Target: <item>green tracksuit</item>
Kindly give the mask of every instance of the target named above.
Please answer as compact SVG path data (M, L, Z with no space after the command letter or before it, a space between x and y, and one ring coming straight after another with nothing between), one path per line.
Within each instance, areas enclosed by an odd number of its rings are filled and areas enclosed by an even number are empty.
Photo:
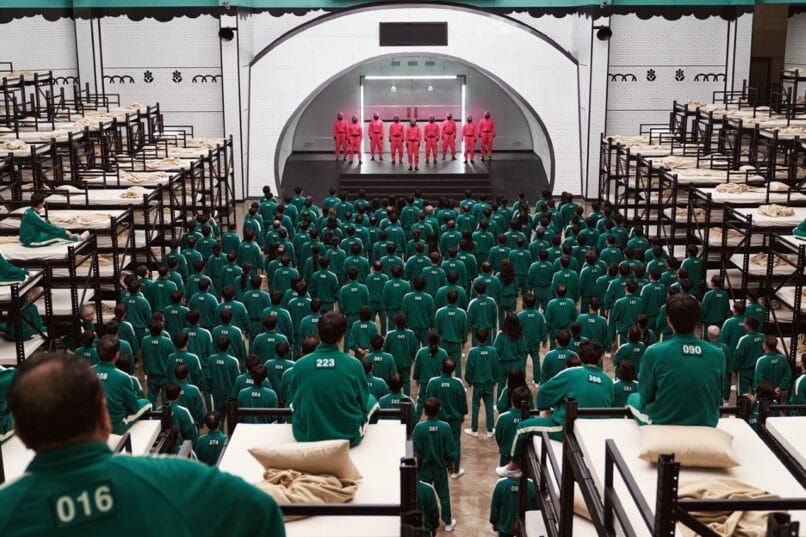
M439 419L449 424L454 440L456 469L460 468L462 423L464 416L468 413L466 392L463 382L458 378L443 374L430 380L426 389L426 398L434 397L440 401L441 405Z
M412 440L415 453L421 461L419 472L420 481L433 485L439 498L441 507L441 519L447 524L451 524L452 516L447 470L448 464L455 461L457 457L457 450L449 424L434 417L430 417L416 425L412 433Z
M289 342L293 341L294 333L293 324L290 313L286 309L279 305L270 305L261 312L261 317L264 318L270 315L275 315L277 319L276 330L286 336Z
M166 277L167 278L161 278L156 280L151 288L151 294L154 304L154 310L162 312L172 304L171 295L178 289L175 283Z
M437 266L426 267L422 272L421 276L425 281L425 287L424 291L432 297L435 297L438 289L446 285L447 281L446 275L444 270Z
M195 354L185 351L178 351L169 355L166 369L167 383L179 383L175 375L175 370L178 365L186 365L189 370L189 379L195 385L201 389L205 386L201 359Z
M0 438L13 429L14 418L8 409L7 400L7 392L17 372L16 368L7 368L0 365Z
M87 365L93 366L99 363L99 359L95 342L87 347L82 346L76 348L74 352L75 356L83 359L89 364Z
M499 360L498 377L497 388L499 394L505 386L507 373L513 367L525 372L526 358L527 349L525 340L523 336L516 339L511 339L505 332L499 332L494 341L494 346L497 352Z
M548 304L545 311L545 317L547 326L549 333L549 341L551 348L555 345L554 341L558 333L562 330L566 330L576 319L578 315L574 301L567 297L558 298L551 299Z
M532 289L537 301L536 306L544 310L550 298L549 291L554 273L553 267L550 261L536 261L532 263L527 274L527 288Z
M415 357L412 378L418 382L419 387L416 412L416 418L422 417L423 406L426 399L426 393L428 384L432 378L437 377L441 375L443 360L448 357L447 352L442 348L437 348L436 354L431 354L429 347L422 347L418 351Z
M422 537L433 537L433 532L439 528L440 517L436 491L431 484L418 480L417 483L417 510L423 514L423 528Z
M308 337L318 337L318 322L322 315L318 313L313 313L303 318L300 323L299 336L299 341L304 341Z
M397 370L403 377L403 389L406 396L411 393L410 385L411 375L411 369L414 363L419 348L419 342L416 336L412 330L406 329L399 330L395 329L388 333L384 341L383 351L392 355L396 365Z
M103 385L107 400L107 407L109 411L113 434L123 434L129 426L126 420L127 416L138 414L142 410L151 406L148 400L139 398L132 385L131 377L111 363L99 362L94 368L96 374Z
M226 335L229 339L229 345L227 352L238 359L241 364L246 360L246 350L242 331L236 326L229 324L220 324L213 329L211 333L213 340L217 341L221 336Z
M547 352L544 357L543 364L540 373L540 385L545 383L562 371L567 367L567 362L569 358L576 355L576 353L564 347L557 347Z
M471 333L475 334L478 329L482 328L486 329L490 337L496 332L498 317L497 305L495 300L486 294L480 295L470 301L468 308L468 325ZM477 342L474 334L473 341L474 346Z
M720 342L726 345L730 353L729 359L733 362L735 362L734 358L736 347L741 337L745 335L746 331L743 325L746 319L745 315L733 315L723 323L720 339Z
M276 331L267 332L269 331L259 334L255 339L254 343L250 349L250 352L257 355L263 363L264 362L276 358L276 346L280 343L288 343L288 338L284 335Z
M190 310L186 306L179 304L172 304L163 310L165 318L165 331L173 337L187 327L186 315Z
M382 379L387 382L390 377L397 372L397 367L394 358L390 353L379 351L373 351L366 355L366 357L372 364L372 374Z
M797 405L806 404L806 372L797 377L794 382L793 385L789 403L793 405ZM793 415L804 415L799 410L797 413L793 412Z
M456 304L461 309L467 311L468 299L465 289L457 284L454 285L448 284L438 289L435 299L435 305L437 309L441 308L448 305L447 295L451 291L456 291L458 296Z
M282 395L280 388L282 381L285 372L293 368L295 364L293 361L281 358L274 358L265 362L264 364L267 370L267 379L279 397Z
M517 278L513 278L509 283L504 282L500 275L496 275L495 278L498 282L500 290L500 295L497 302L498 308L498 320L499 326L503 325L504 319L507 312L515 312L518 289L518 283Z
M616 369L616 375L620 377L620 364L622 360L627 359L631 361L635 368L636 375L640 374L641 359L647 347L644 343L639 341L635 343L628 341L620 345L613 356L613 364Z
M756 318L759 322L759 331L764 331L764 327L766 322L767 311L764 305L757 303L753 303L751 302L746 305L745 315Z
M526 443L532 435L548 432L551 439L562 441L564 437L563 428L565 420L565 401L570 397L575 398L579 408L597 408L610 407L612 403L612 380L598 366L586 365L565 369L540 387L536 404L539 409L553 408L551 417L540 417L523 420L518 424L511 454L512 460L519 461Z
M189 308L199 310L200 314L200 319L199 324L206 329L210 330L220 322L220 318L217 314L218 299L209 292L203 293L200 292L193 296L188 303Z
M517 314L524 336L527 348L527 355L532 357L533 367L533 372L539 371L540 363L539 354L540 346L546 342L548 338L548 330L546 324L545 318L541 312L536 308L526 308Z
M254 381L252 378L250 373L243 373L238 375L229 394L229 398L234 399L238 399L238 396L241 391L246 388L250 388L254 386ZM270 381L267 377L260 386L270 389L274 388Z
M615 340L615 335L619 334L622 343L626 338L627 332L630 327L634 326L637 316L643 312L643 303L641 299L638 295L626 295L616 301L610 313L608 321L609 333L611 341Z
M292 407L294 411L292 420L294 437L299 442L333 439L349 439L352 445L357 445L363 438L363 429L367 419L367 403L369 395L364 372L360 362L341 351L334 345L320 343L314 352L299 359L292 370L293 374L289 387L293 394Z
M493 491L491 503L489 520L500 537L512 537L518 534L518 530L520 507L520 479L514 478L503 478L498 480ZM526 510L532 510L537 509L537 490L534 482L530 477L527 481L527 487Z
M596 281L602 276L606 274L606 270L599 264L589 265L585 264L581 270L579 277L579 291L581 299L580 308L581 311L587 311L591 299L595 296L594 291Z
M611 341L609 335L607 320L598 314L584 313L577 317L576 321L581 327L580 337L590 340L594 340L598 342L606 349L610 349L611 345Z
M253 386L245 388L239 391L238 396L239 408L276 408L278 405L278 399L275 391L266 387L265 386ZM242 419L244 423L270 423L275 420L268 416L248 416Z
M733 364L734 370L738 371L739 377L738 393L739 395L751 392L756 362L763 353L763 348L764 334L759 332L749 332L740 338L736 346L733 358Z
M512 407L507 411L502 411L495 424L495 437L499 450L499 465L502 466L507 464L510 460L510 455L517 427L521 420L521 409ZM530 397L530 402L533 406L534 399Z
M408 281L397 278L393 278L387 280L384 284L382 292L382 306L386 312L391 326L396 314L403 311L403 299L412 289Z
M435 304L432 296L424 291L412 291L404 296L402 304L402 311L406 314L408 325L415 333L422 345L427 344L427 334L428 330L433 324L435 312Z
M206 408L203 399L200 388L186 381L179 384L180 388L180 396L176 403L187 408L193 418L194 423L200 426L204 423L204 417L206 412Z
M626 285L629 280L629 277L622 277L618 276L609 283L604 296L603 306L603 310L609 312L618 300L626 295Z
M710 325L716 325L721 327L724 322L730 315L730 298L726 289L714 288L706 292L703 298L701 312L701 318L703 323L706 327Z
M263 265L263 259L260 248L253 240L249 242L243 242L240 246L237 254L238 264L242 266L248 263L253 267L250 276L257 274Z
M263 331L263 319L260 317L263 310L271 305L270 295L262 289L253 289L243 293L243 304L246 310L249 323L247 329L249 333L251 342L254 342L255 338Z
M227 399L230 395L234 384L240 372L240 367L238 359L224 352L219 352L208 357L206 361L205 374L207 382L205 392L211 395L213 408L220 415L224 415L225 406Z
M471 430L478 431L478 418L480 402L484 402L487 432L492 431L494 426L493 401L493 387L499 376L499 359L497 351L494 346L486 345L471 348L468 353L465 377L466 382L472 385L473 389L471 397Z
M456 363L456 375L461 378L462 368L462 349L467 337L468 330L467 313L455 305L448 305L437 310L435 315L434 326L441 336L442 347L446 350L449 356L455 359Z
M644 354L639 375L639 393L628 397L628 405L639 420L645 423L708 426L715 427L718 421L725 370L725 357L721 351L691 334L677 334L667 340L649 347Z
M792 370L788 361L785 356L777 353L765 353L756 360L753 384L754 392L763 380L767 380L774 387L780 388L784 393L790 389L792 382Z
M138 344L146 334L146 329L152 314L151 306L141 292L136 294L128 296L123 302L126 307L126 319L133 326Z
M373 407L373 401L376 403L382 397L389 393L389 387L383 379L373 376L371 372L366 375L366 379L369 395L370 393L369 406Z
M24 212L20 221L19 234L20 241L24 247L41 247L56 243L61 241L68 240L66 230L49 222L46 218L42 217L33 207L29 207ZM76 236L71 240L76 241Z
M245 306L241 301L235 300L230 300L228 301L224 301L216 306L216 311L217 319L216 324L220 324L221 312L227 310L232 311L232 317L231 324L240 329L243 334L249 331L251 325L249 315Z
M148 390L148 398L151 403L155 403L159 392L164 388L167 383L168 377L169 356L177 351L168 337L164 336L160 336L154 337L149 335L143 338L140 345L143 361L143 371L147 378Z
M413 405L413 402L410 397L401 391L402 392L390 392L383 396L378 400L379 408L382 409L399 409L403 400L407 401ZM390 419L397 419L395 418L387 418Z
M367 286L357 281L348 281L345 285L341 287L338 293L339 310L347 319L347 326L350 327L357 321L359 312L362 306L369 304L369 292Z
M360 348L363 349L370 349L370 339L379 332L377 326L374 322L369 322L355 321L351 326L347 336L345 339L345 353L348 349L354 351Z
M623 407L627 406L627 401L630 395L634 393L638 393L638 382L634 381L617 380L613 385L613 400L612 407Z
M647 315L650 327L655 327L657 318L661 308L664 304L667 297L667 289L665 285L659 282L651 282L641 289L640 296L643 303L643 312Z
M323 302L321 313L325 313L333 309L333 304L338 300L339 286L339 280L336 274L330 270L318 270L313 274L311 278L309 290L312 297L318 298Z
M579 277L576 272L569 268L567 269L561 269L553 275L549 293L549 296L554 296L557 288L561 283L567 286L567 296L575 301L579 299L580 293L580 288Z
M113 455L104 442L84 442L72 446L36 455L23 476L0 491L0 527L4 528L4 536L47 535L62 537L97 535L156 535L165 533L166 524L172 526L174 534L198 537L227 535L232 536L262 536L281 537L285 535L282 514L271 497L236 477L192 461L168 457L137 457ZM220 513L236 509L248 511L252 516L227 519Z
M177 402L172 402L170 408L174 427L178 430L179 436L175 451L178 452L183 442L188 441L193 445L198 438L198 429L189 410ZM162 411L164 406L156 410Z
M188 335L188 346L187 351L197 356L201 362L204 368L207 358L215 352L213 345L211 332L197 325L187 327L182 331Z
M681 269L688 271L688 278L693 285L691 292L693 296L699 296L704 274L704 261L701 257L691 256L685 258L681 264Z
M194 446L194 451L199 461L211 466L216 466L218 462L221 453L227 440L227 436L219 430L215 430L199 437Z

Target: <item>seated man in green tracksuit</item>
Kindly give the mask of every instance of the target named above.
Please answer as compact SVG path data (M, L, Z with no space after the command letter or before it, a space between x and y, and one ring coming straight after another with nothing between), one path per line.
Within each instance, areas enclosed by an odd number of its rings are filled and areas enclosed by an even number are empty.
M441 518L445 525L444 530L448 532L454 531L456 524L456 520L452 515L450 494L448 482L448 472L454 473L456 455L456 448L450 427L446 422L439 420L438 416L440 412L440 401L435 398L428 398L424 405L426 420L418 423L414 428L412 435L413 448L418 461L418 477L421 481L433 485L439 498L441 509Z
M152 404L146 398L139 398L135 390L130 376L116 367L116 363L119 357L119 342L116 336L103 336L97 346L99 363L92 368L103 386L107 402L107 407L111 421L113 434L123 434L134 420L144 412L152 408Z
M346 330L346 318L340 313L331 311L323 315L318 322L318 334L321 342L311 354L302 357L296 362L288 389L294 394L290 404L293 409L292 426L295 439L300 442L339 439L347 439L354 447L363 439L368 410L368 388L363 367L358 360L341 351Z
M497 480L492 496L489 520L499 537L512 537L519 534L520 492L520 480L512 477L507 477ZM537 509L537 489L533 480L529 477L527 484L526 510Z
M579 408L599 408L610 407L612 403L612 381L608 375L603 372L601 366L604 350L597 341L583 341L577 349L582 362L582 367L570 367L562 371L540 387L537 398L537 408L542 409L553 409L549 417L537 417L523 420L518 424L512 448L510 462L506 465L496 468L496 473L501 477L521 477L519 463L526 444L534 434L548 433L552 440L563 440L564 436L563 429L565 421L565 402L568 397L575 397Z
M23 213L20 224L20 242L27 247L41 247L64 241L72 241L85 240L90 234L86 231L79 235L75 235L68 230L53 224L41 214L45 211L46 201L46 195L39 193L34 193L31 198L31 206Z
M196 462L172 457L115 456L107 445L111 427L103 388L97 376L87 364L80 359L54 354L41 359L25 361L8 393L9 407L16 419L16 433L25 446L36 453L22 477L0 489L0 523L4 537L19 537L23 535L46 535L54 537L127 534L152 535L162 533L168 524L193 537L227 536L231 537L262 536L285 537L282 514L272 498L238 478ZM221 513L243 508L251 516L226 519Z
M708 426L715 427L718 421L724 381L726 358L721 350L692 334L700 318L700 306L696 299L684 293L677 293L666 301L666 318L675 335L661 343L650 346L643 355L638 379L639 393L630 395L627 404L639 422L662 425L666 424Z

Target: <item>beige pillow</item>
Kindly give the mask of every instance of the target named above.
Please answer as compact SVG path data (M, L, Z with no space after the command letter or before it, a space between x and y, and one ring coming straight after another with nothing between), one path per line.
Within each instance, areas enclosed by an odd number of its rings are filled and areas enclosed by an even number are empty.
M358 480L362 478L361 474L352 462L349 451L349 442L345 440L329 440L317 442L305 442L277 444L251 448L247 451L266 469L290 469L305 473L333 475L341 479Z
M674 454L676 462L688 467L717 468L729 468L739 465L731 445L733 437L724 431L713 427L699 426L657 425L649 425L641 427L642 441L640 458L651 463L656 463L660 454Z

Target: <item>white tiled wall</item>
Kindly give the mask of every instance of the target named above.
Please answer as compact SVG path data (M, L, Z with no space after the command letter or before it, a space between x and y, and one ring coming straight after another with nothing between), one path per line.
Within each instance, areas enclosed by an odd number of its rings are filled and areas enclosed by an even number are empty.
M752 30L751 15L743 15L736 24L717 17L712 17L702 20L690 16L671 21L661 17L644 20L634 15L616 15L611 18L613 36L610 41L610 55L608 80L607 121L607 133L636 134L641 123L667 123L673 100L684 101L695 99L710 102L714 91L725 90L725 78L728 74L727 57L729 34L731 49L736 35L736 67L734 82L738 89L749 68L749 43Z
M806 13L799 13L792 16L788 19L786 50L785 63L787 68L797 68L802 70L806 70Z
M543 40L503 19L487 16L468 10L427 7L385 7L355 12L323 22L282 43L252 67L250 118L249 178L272 179L272 189L277 190L275 163L281 170L286 156L280 154L280 133L301 102L334 75L369 58L387 54L444 54L468 61L504 80L536 110L551 136L555 160L555 190L580 191L578 75L576 64ZM378 47L378 21L430 21L449 20L449 47ZM547 145L538 138L534 146L548 164ZM250 180L249 195L259 194L260 185Z
M104 86L107 92L120 94L122 104L137 101L149 104L159 102L167 125L193 125L196 134L202 136L219 136L224 135L220 41L218 37L219 23L217 18L203 15L196 18L178 17L166 22L147 18L136 22L125 16L101 18L101 40L104 69Z
M41 16L34 16L15 19L5 24L0 24L0 62L12 62L15 70L52 70L55 77L77 77L76 44L74 22L66 18L50 21Z

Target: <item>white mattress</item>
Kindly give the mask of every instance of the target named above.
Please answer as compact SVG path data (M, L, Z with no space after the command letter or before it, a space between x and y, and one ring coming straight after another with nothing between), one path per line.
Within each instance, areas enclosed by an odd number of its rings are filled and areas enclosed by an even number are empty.
M140 419L133 424L128 430L131 436L132 444L132 454L137 455L141 455L149 453L153 444L160 432L161 422L157 419Z
M66 316L73 315L72 302L69 288L50 288L53 315ZM86 290L79 288L77 292L80 304L86 304L90 302L94 295L94 289L88 289ZM40 315L45 316L45 307L44 296L35 302Z
M19 243L10 243L0 244L0 252L9 262L20 261L62 261L67 259L68 255L68 247L77 245L79 242L67 241L62 242L42 247L32 248L26 247Z
M30 277L25 280L20 282L7 282L0 283L0 301L7 301L11 299L11 289L13 285L18 284L21 286L25 284L30 278ZM29 275L35 275L35 271L29 271Z
M109 263L99 261L99 276L102 278L110 278L114 276L114 267L110 259ZM67 278L69 275L69 269L65 268L52 268L52 276L59 278ZM79 270L79 280L83 283L88 273L88 269L83 266ZM120 260L125 261L125 253L121 252ZM111 240L107 238L107 242L111 244Z
M775 119L764 121L760 123L762 129L771 129L791 127L806 127L806 121L796 119L789 121L789 125L786 119L780 118L782 119Z
M18 362L16 352L15 343L7 341L4 339L0 338L0 365L9 366L17 366ZM41 336L37 334L31 339L24 342L24 355L25 359L29 358L35 352L45 343L45 339Z
M752 262L748 262L748 274L755 276L766 276L767 265L758 265ZM792 274L796 270L794 266L787 264L783 264L778 266L773 267L773 273L777 276ZM733 254L730 258L730 262L739 269L743 268L744 258L744 254ZM788 256L791 261L796 261L790 256Z
M722 243L722 236L710 232L708 242L710 247L721 247ZM752 234L750 242L752 246L762 246L765 238L759 234ZM727 240L727 247L735 247L739 245L740 241L744 240L744 236L738 237L729 236Z
M723 219L723 215L721 210L712 210L710 220L710 224L720 223ZM677 215L676 222L678 232L682 231L685 232L685 225L687 221L687 217L682 215ZM667 208L663 210L664 216L670 221L672 217L673 208ZM701 224L705 224L705 215L700 216L698 217L693 215L692 222L697 222Z
M192 159L182 158L180 164L159 163L159 159L155 160L145 160L145 167L147 170L158 171L175 171L177 172L183 169L192 167L199 159L196 158ZM142 164L142 161L137 160L138 165Z
M680 472L680 483L684 484L693 481L718 478L734 478L784 497L802 497L803 489L800 485L746 422L740 419L724 418L719 421L718 428L733 435L733 448L740 465L729 469L714 469L682 468ZM605 463L605 440L613 439L649 506L655 507L657 487L657 466L638 458L641 445L640 427L632 420L604 419L593 420L580 419L575 422L575 432L593 477L598 483L598 490L602 491ZM637 535L651 535L617 471L614 486L624 506L627 515ZM793 520L799 520L802 526L806 521L806 512L796 511L792 513ZM682 535L678 528L677 534Z
M373 504L400 505L400 458L405 455L405 427L398 422L382 421L368 426L367 434L360 445L349 450L352 460L363 476L352 504ZM253 483L262 480L263 468L247 451L251 447L282 443L295 442L290 424L247 424L239 423L231 437L219 465L221 470L241 477L248 482ZM370 517L338 516L334 517L313 517L286 524L286 534L290 537L358 537L362 536L385 537L399 536L400 517Z
M122 193L126 192L126 189L93 189L87 191L87 198L82 194L70 194L70 203L74 205L81 205L87 199L90 204L97 203L101 203L107 205L114 205L127 206L140 203L142 205L143 196L139 196L135 198L124 198L120 197ZM67 203L67 196L59 194L48 195L47 201L50 203ZM153 191L147 188L144 195L148 195Z
M125 210L93 209L59 209L48 211L48 220L55 225L72 230L83 229L90 229L97 230L110 228L110 217L119 217ZM11 213L12 217L0 220L0 228L5 229L19 229L21 221L20 215L27 209L17 209Z
M15 158L26 158L31 157L33 148L36 146L37 154L41 154L43 150L47 149L47 144L33 144L21 149L5 149L0 146L0 156L5 156L9 154L13 154Z
M133 180L128 177L120 177L113 175L104 176L94 175L80 175L80 180L90 184L104 184L112 186L120 186L124 187L137 186L151 187L161 185L165 185L169 182L170 177L158 172L129 172L137 178Z
M755 192L733 193L716 191L716 188L700 188L705 193L711 194L713 202L718 203L749 204L757 204L774 203L783 204L787 203L787 192L769 192L769 201L767 201L767 192L763 187L759 187L759 191ZM806 195L798 192L794 192L789 195L789 201L806 201Z
M673 171L677 174L678 184L682 185L687 184L715 185L729 182L729 177L727 171L717 171L718 173L703 175L700 173L687 173L686 168ZM763 177L759 175L751 175L745 176L745 173L736 172L730 173L730 179L734 182L738 181L745 182L746 180L763 181ZM709 172L714 172L714 170L709 169Z
M795 304L795 294L796 288L793 286L786 286L779 289L775 294L778 299L790 308L794 310ZM801 312L806 313L806 295L802 295L801 306Z
M806 217L806 207L791 207L794 211L794 215L785 217L771 217L760 214L757 207L751 207L749 208L735 208L736 212L746 216L752 214L752 222L755 227L788 227L793 228L799 225Z
M802 467L806 468L806 416L789 416L787 417L768 417L766 424L767 429L771 435L777 439L788 452L792 454Z
M800 238L793 235L778 235L777 237L778 241L785 243L791 246L796 250L802 246L806 246L806 238Z
M643 157L661 157L671 155L671 146L663 146L659 147L655 146L633 146L628 149L630 149L631 158L639 155Z

